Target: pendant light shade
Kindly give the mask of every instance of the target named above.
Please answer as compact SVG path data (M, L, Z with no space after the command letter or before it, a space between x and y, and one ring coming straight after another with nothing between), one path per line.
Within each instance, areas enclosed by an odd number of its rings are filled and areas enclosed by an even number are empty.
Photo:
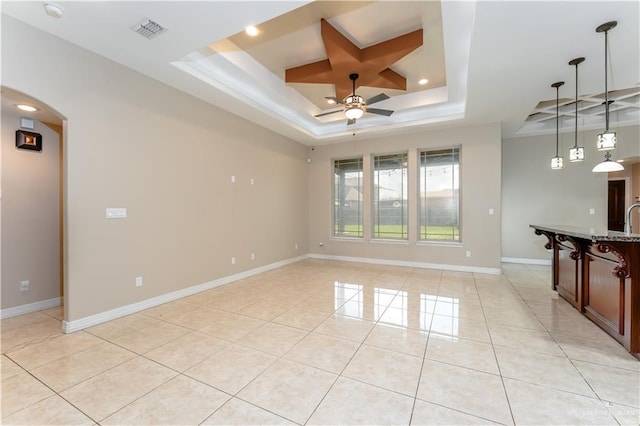
M601 25L596 28L597 33L605 32L605 62L604 60L605 67L605 114L606 126L605 131L597 136L597 148L599 151L615 149L617 142L616 133L609 130L609 104L613 102L608 100L608 66L607 62L608 50L608 31L612 29L617 25L617 21L611 21Z
M559 156L559 89L565 82L556 82L550 86L556 89L556 155L551 160L551 168L555 170L563 168L563 158Z
M592 170L592 172L610 172L621 171L625 168L619 163L612 161L610 152L607 151L605 154L605 160L595 166Z
M583 62L586 58L580 57L581 58L576 58L569 62L569 65L574 65L575 67L575 121L574 142L574 146L570 149L569 154L569 162L579 162L585 160L585 154L584 147L578 146L578 138L577 134L578 130L578 65Z

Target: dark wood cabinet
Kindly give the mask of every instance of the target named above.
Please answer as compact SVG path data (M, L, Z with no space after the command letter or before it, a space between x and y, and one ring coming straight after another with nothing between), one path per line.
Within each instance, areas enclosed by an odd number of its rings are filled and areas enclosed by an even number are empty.
M578 228L561 227L553 228L532 225L537 235L545 235L548 240L545 247L553 251L552 264L552 281L554 290L562 297L620 343L635 356L640 359L640 234L628 234L610 231L596 233Z

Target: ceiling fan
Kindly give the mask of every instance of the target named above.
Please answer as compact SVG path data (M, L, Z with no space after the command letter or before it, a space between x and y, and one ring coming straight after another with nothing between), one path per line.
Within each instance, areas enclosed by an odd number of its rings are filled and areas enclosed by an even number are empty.
M394 111L385 109L371 108L367 106L390 98L387 94L381 93L365 101L365 99L355 93L356 85L356 81L360 75L356 73L353 73L348 76L352 81L353 90L352 95L347 96L344 100L339 99L335 97L326 97L324 98L339 104L344 105L344 109L318 114L313 117L319 117L343 111L347 119L347 125L355 124L356 120L362 117L365 112L386 116L390 116Z

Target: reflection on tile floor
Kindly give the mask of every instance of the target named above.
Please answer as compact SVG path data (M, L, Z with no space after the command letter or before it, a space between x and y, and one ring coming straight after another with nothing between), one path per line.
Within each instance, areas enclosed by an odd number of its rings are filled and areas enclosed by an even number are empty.
M640 362L549 289L549 267L505 264L501 276L314 260L306 260L68 335L61 334L61 309L55 308L2 321L1 418L2 424L155 424L576 424L640 424Z

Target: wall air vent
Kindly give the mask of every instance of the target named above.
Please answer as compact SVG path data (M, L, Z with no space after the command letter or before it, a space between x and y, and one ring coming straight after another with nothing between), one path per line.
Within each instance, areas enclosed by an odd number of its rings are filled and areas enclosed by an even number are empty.
M148 39L152 39L161 34L167 31L167 28L148 18L146 18L138 24L132 27L131 28L139 34Z

